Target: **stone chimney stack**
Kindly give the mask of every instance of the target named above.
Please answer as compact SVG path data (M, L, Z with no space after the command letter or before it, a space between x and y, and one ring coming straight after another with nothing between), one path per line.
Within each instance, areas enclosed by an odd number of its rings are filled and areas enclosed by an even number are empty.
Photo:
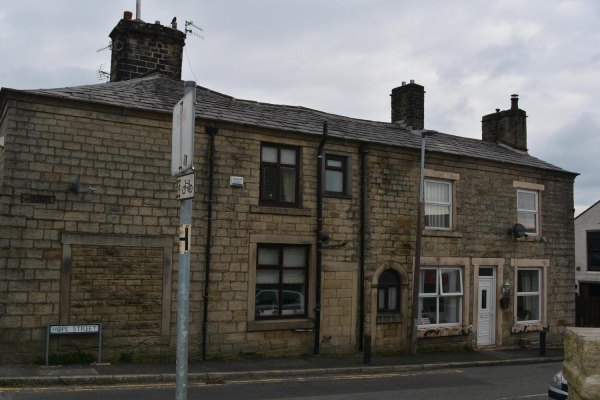
M132 13L126 10L123 17L109 35L112 41L111 72L111 82L133 79L150 72L157 71L175 79L181 79L181 72L183 57L183 51L186 35L181 31L161 25L159 21L153 24L145 22L139 19L132 20Z
M483 116L482 121L482 140L493 143L502 143L519 150L527 151L527 129L526 120L527 116L524 110L519 109L518 105L519 97L514 93L511 97L511 108L507 110L501 111L498 108L495 113Z
M410 80L410 83L402 82L402 86L393 89L391 95L391 111L392 123L396 123L402 121L407 125L416 130L420 130L424 129L424 94L425 96L424 86L419 85Z

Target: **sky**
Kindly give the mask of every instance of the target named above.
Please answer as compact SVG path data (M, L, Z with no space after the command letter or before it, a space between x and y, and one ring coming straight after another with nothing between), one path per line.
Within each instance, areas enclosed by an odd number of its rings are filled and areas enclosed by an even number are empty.
M167 26L175 15L182 31L185 21L192 21L203 30L204 40L188 34L182 79L196 80L199 85L238 98L278 104L298 105L331 113L370 120L390 121L390 90L412 79L425 87L425 128L466 137L481 138L481 116L510 107L510 94L519 94L519 105L528 115L528 145L530 154L567 170L580 173L575 182L575 216L600 199L600 73L600 0L453 0L412 0L274 0L232 1L182 0L174 1L142 0L142 19L148 22L160 21ZM127 10L135 13L135 0L51 0L0 0L0 86L21 89L60 87L101 83L96 72L103 63L105 71L110 71L110 50L96 51L110 44L108 35Z

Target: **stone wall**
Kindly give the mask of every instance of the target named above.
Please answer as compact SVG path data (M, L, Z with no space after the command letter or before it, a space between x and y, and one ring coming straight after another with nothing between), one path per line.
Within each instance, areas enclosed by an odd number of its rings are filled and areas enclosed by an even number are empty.
M324 265L323 282L323 321L322 325L323 347L324 351L336 354L350 354L355 351L357 340L356 322L358 301L357 270L357 263L348 266L343 263L332 263Z
M568 396L568 400L596 400L600 399L600 329L590 328L569 328L565 337L565 360L563 364L563 369L564 377L568 382L569 389Z
M132 235L150 238L168 235L177 244L178 206L169 167L171 126L170 116L102 106L14 95L8 102L8 128L4 183L0 198L0 265L4 280L0 281L0 362L30 360L43 353L46 324L59 322L63 249L60 237L68 235ZM317 138L291 133L198 119L196 130L197 193L194 203L190 306L190 356L198 358L202 340L208 178L206 125L213 123L220 129L215 140L213 224L209 291L207 349L209 357L220 355L230 357L242 354L283 355L313 354L313 333L293 330L311 327L311 321L269 324L254 322L250 312L254 288L251 281L253 257L251 237L258 237L254 243L298 242L299 238L313 238L316 227L316 172ZM549 344L560 344L565 328L574 321L573 214L573 176L453 156L427 153L426 168L461 175L456 183L456 230L447 235L423 236L423 256L445 258L495 257L505 259L503 280L514 281L511 258L548 259L548 301ZM420 151L373 145L367 157L367 188L365 333L371 332L371 293L375 271L384 263L395 263L407 271L402 308L410 309ZM340 264L339 270L323 270L323 353L354 353L358 338L358 280L360 216L360 158L357 144L330 137L325 149L347 153L352 159L352 197L324 197L324 231L338 247L323 249L323 264ZM300 209L258 207L260 142L281 143L301 148ZM517 221L515 180L546 185L542 197L543 241L514 241L506 232ZM176 310L177 254L173 252L173 274L170 330L158 345L163 355L174 351ZM421 339L421 347L474 345L473 334ZM521 337L536 337L536 333L511 333L512 313L504 313L503 345L516 345ZM397 340L391 323L380 327L387 348L403 350L409 339ZM96 192L78 195L67 189L79 173L83 189L93 185ZM473 324L473 306L469 302L462 324ZM229 186L229 176L244 177L243 188ZM410 332L410 314L396 325ZM315 282L308 285L314 299ZM467 294L474 299L472 283Z
M70 300L70 322L75 324L96 323L103 323L103 352L106 359L119 358L120 353L149 354L156 354L152 347L163 344L160 339L161 333L161 309L163 294L163 248L96 246L72 246L72 256Z

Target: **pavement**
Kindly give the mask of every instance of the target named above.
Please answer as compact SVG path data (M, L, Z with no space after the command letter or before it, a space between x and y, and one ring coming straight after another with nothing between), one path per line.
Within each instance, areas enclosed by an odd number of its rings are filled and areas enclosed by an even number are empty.
M561 362L565 359L563 349L554 349L548 348L544 357L539 356L539 349L482 350L459 352L441 352L418 354L417 356L401 355L382 357L372 357L369 365L364 364L362 357L336 357L332 356L310 357L269 358L219 361L190 361L188 368L188 380L220 383L226 380L354 374L359 373L380 373L506 365L518 365ZM46 366L0 365L0 387L21 386L72 385L175 382L175 362L170 363L94 364L90 365Z

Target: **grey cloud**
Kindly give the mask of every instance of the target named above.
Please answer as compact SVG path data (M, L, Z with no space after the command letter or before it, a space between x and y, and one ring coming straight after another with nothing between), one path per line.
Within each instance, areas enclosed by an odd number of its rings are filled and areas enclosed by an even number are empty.
M199 84L236 97L303 106L360 118L388 121L390 116L389 92L404 80L414 79L426 88L426 126L452 134L480 138L480 117L498 108L507 108L510 93L521 93L523 107L530 114L530 147L533 154L562 167L582 173L576 183L576 205L590 205L597 200L600 187L592 172L600 167L600 158L592 150L600 145L593 135L599 129L600 78L597 74L600 2L594 0L568 1L556 0L504 1L500 2L423 0L411 3L389 0L313 0L279 1L273 0L206 2L183 0L175 2L143 0L143 20L167 23L176 15L182 30L186 19L204 28L205 40L189 37L186 49ZM109 33L127 8L134 12L135 1L107 0L100 2L60 0L27 0L2 4L0 30L0 86L20 88L55 87L96 83L95 70L100 63L110 64L110 52L95 53L97 49L107 44ZM184 58L183 79L193 79L188 63Z
M600 141L600 117L586 111L567 122L548 135L545 146L541 147L534 155L571 171L582 174L576 179L575 188L576 197L575 204L582 206L589 206L600 200L600 176L598 172Z

